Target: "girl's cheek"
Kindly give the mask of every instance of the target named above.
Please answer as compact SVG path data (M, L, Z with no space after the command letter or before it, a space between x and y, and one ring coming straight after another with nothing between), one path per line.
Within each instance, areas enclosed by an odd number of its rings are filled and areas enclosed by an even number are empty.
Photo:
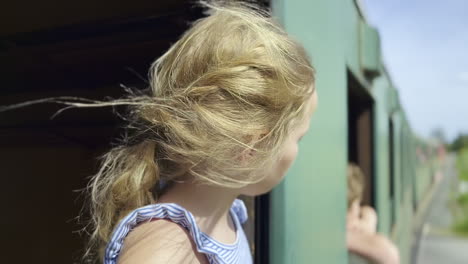
M292 165L297 156L298 150L298 145L296 144L292 144L291 146L286 152L281 163L282 168L281 170L283 173L282 177Z

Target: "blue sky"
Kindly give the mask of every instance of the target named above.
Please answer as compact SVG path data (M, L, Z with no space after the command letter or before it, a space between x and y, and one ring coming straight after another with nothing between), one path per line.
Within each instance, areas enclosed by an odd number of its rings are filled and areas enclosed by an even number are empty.
M388 70L400 94L400 99L407 113L413 129L422 136L428 136L435 128L440 127L445 131L446 137L450 140L454 139L459 133L468 133L468 0L362 0L368 22L378 28L381 38L383 57Z

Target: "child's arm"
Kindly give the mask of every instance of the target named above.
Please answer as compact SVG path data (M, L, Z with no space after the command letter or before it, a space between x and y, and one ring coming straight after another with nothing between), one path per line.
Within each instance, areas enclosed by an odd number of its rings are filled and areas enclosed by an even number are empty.
M373 208L366 206L360 207L358 201L354 201L348 211L347 218L347 244L348 250L361 256L381 264L400 264L398 249L388 238L376 232L377 222L378 221L376 212Z
M347 239L348 250L370 260L374 261L379 264L399 264L400 262L398 249L395 246L389 239L382 235L377 233L374 234L364 233L357 230L348 230Z
M377 215L375 211L372 207L366 206L360 206L359 201L355 200L352 204L348 211L347 216L347 229L357 229L364 232L372 234L376 233L377 225Z
M139 225L133 230L129 234L124 241L124 245L117 262L119 264L135 264L133 263L144 264L170 263L179 264L209 264L204 254L198 252L194 243L188 232L182 227L172 222L164 220L158 220Z

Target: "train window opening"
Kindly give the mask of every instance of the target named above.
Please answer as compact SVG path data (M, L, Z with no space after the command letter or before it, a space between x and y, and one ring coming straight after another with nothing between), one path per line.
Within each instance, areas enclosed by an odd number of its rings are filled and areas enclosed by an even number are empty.
M405 202L405 193L407 189L407 179L406 175L407 169L407 160L406 141L405 129L403 126L400 131L400 177L399 181L401 182L399 184L400 188L399 193L400 205L404 204Z
M15 48L1 47L3 59L0 64L5 73L0 76L0 80L5 88L1 104L5 105L44 97L66 95L102 100L107 97L118 98L124 95L124 90L120 85L135 88L147 88L147 72L153 61L161 55L183 34L193 21L204 16L202 9L185 0L163 1L122 4L102 12L95 11L111 3L105 0L87 8L80 6L83 10L57 18L44 14L41 20L29 25L19 21L10 21L13 26L6 28L10 32L0 32L6 43ZM56 194L54 201L68 201L69 193L73 190L83 189L87 185L88 176L96 172L99 164L97 158L111 146L111 139L121 135L120 122L111 108L67 110L53 120L48 118L63 106L41 104L4 114L0 131L5 142L9 142L8 146L24 145L24 152L36 153L36 149L53 150L45 163L52 164L55 155L62 158L73 157L70 161L79 168L72 171L39 169L30 172L16 171L18 179L24 179L23 175L48 175L40 181L45 184L64 185L58 188L69 192ZM269 263L269 194L254 198L242 197L249 213L249 219L244 228L257 264ZM58 244L33 243L43 245L42 249L61 249L54 259L47 258L48 263L63 263L68 261L71 251L77 259L82 252L83 238L75 232L73 236L52 238L47 241L62 241ZM49 216L68 224L56 225L64 230L61 234L66 234L70 228L75 231L83 227L74 221L67 221L79 214L84 201L77 191L72 193L73 206L60 206L70 211L56 209ZM41 192L47 186L30 190L31 197L50 199ZM34 155L25 154L26 159L16 159L26 163L35 161ZM66 173L68 183L51 182ZM270 6L270 0L257 0L260 6L266 8ZM10 157L12 166L25 167L12 162L14 155L8 155L6 147L2 155ZM29 239L28 233L14 235ZM28 219L27 215L14 214L23 219ZM12 251L11 260L20 254ZM23 188L12 186L12 190ZM22 262L33 262L31 258ZM40 251L34 256L41 256ZM55 144L43 142L60 142Z
M417 182L416 184L417 176L417 170L416 170L418 162L417 159L416 150L417 146L415 142L413 136L411 139L411 176L412 182L411 180L412 192L412 196L413 212L416 213L417 211L418 201L417 194L418 196L417 189Z
M247 237L253 258L256 264L269 264L269 234L270 198L268 193L257 197L246 196L242 195L240 197L246 206L248 214L248 219L243 227Z
M390 205L391 223L391 227L397 221L395 220L396 214L395 209L396 211L395 202L395 165L394 138L394 124L392 119L390 116L389 121L389 138L388 136L389 142L389 176L388 174L389 183L388 181L389 187L389 195Z
M119 98L125 94L120 85L144 89L148 85L145 80L151 63L170 47L188 27L189 23L202 15L199 10L188 8L184 1L166 2L153 2L151 15L146 9L136 10L139 4L132 4L131 11L114 5L115 17L96 17L96 22L76 18L73 25L49 21L47 15L41 16L45 21L36 21L45 27L29 31L0 32L6 43L15 48L1 47L2 57L0 67L5 70L0 79L5 88L0 105L5 105L53 96L75 96L104 101L105 97ZM29 235L37 231L27 229L14 231L15 241L27 240L42 246L32 250L33 254L25 255L19 251L11 250L4 256L5 262L30 262L67 263L72 255L74 260L78 260L82 253L84 237L76 232L72 235L58 236L82 229L84 223L78 223L74 218L86 219L90 216L79 214L84 202L80 193L76 191L84 188L90 175L97 172L99 156L110 147L112 138L120 136L120 120L114 114L111 108L94 108L68 109L50 121L51 116L65 106L53 104L37 104L2 114L1 134L3 150L0 154L5 165L2 172L11 176L7 190L24 190L27 194L5 209L14 212L13 219L3 220L27 224L23 219L30 219L26 213L15 209L20 203L29 208L28 201L37 201L28 213L47 216L36 220L46 230L58 230L53 234L49 233L33 237ZM43 252L58 251L52 258ZM130 14L148 14L140 16Z
M254 262L257 264L266 264L270 263L269 259L269 255L270 227L269 221L270 217L270 197L269 193L262 195L255 198L255 230L254 251L252 251L254 258Z
M353 75L352 73L348 71L347 79L348 83L348 161L357 164L364 174L364 182L365 186L364 190L362 203L368 205L375 206L374 201L374 181L373 179L374 171L373 128L373 99L369 93L359 82Z
M26 31L10 32L3 40L15 49L10 49L6 46L1 48L3 59L0 64L5 72L0 77L2 82L9 91L29 90L32 86L37 91L60 90L62 93L69 90L100 90L104 87L111 86L106 94L111 96L123 93L118 84L147 86L145 81L150 64L171 46L189 26L189 22L203 16L201 9L193 8L184 1L179 0L170 3L165 1L154 2L150 9L143 4L119 5L94 20L88 21L90 14L75 12L69 16L77 23L57 24L61 21L37 21L37 23L51 26L30 32ZM44 15L40 18L47 20L48 15ZM28 56L27 61L21 56ZM46 60L48 67L43 67Z

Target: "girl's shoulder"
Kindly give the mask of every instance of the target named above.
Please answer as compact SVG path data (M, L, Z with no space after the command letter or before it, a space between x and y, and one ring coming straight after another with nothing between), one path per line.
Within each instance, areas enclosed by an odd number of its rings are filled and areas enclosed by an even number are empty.
M152 204L134 210L121 221L114 231L105 251L105 264L116 264L118 259L118 264L135 263L145 263L156 258L160 261L167 258L172 263L178 263L180 257L180 263L208 263L204 253L214 253L210 245L212 241L207 240L197 225L193 216L190 212L176 204L163 203L161 204ZM247 210L242 200L236 199L231 206L231 212L239 226L247 220Z
M133 229L124 240L123 246L118 259L118 264L149 263L182 263L207 264L208 262L205 255L196 250L196 246L193 240L187 230L178 224L168 220L160 219L159 220L142 223Z

